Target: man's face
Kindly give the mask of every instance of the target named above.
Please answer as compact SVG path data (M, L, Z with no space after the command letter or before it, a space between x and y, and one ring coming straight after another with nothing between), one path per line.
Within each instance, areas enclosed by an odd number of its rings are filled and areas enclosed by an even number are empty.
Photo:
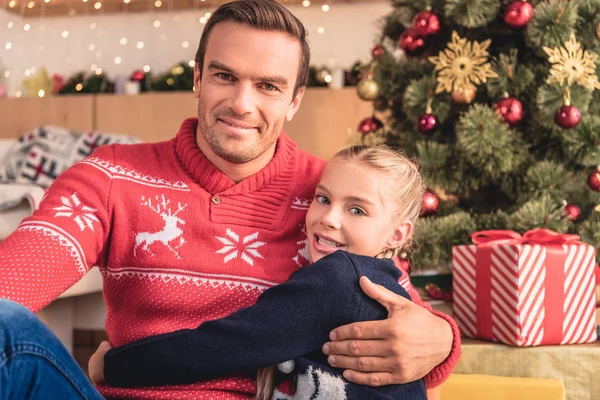
M203 139L217 156L231 163L245 163L253 160L275 146L285 120L291 120L299 105L303 92L303 88L294 96L294 87L297 79L301 57L301 47L299 42L284 33L257 30L248 26L229 22L223 22L214 26L208 40L201 78L197 66L195 72L195 94L198 99L199 140Z

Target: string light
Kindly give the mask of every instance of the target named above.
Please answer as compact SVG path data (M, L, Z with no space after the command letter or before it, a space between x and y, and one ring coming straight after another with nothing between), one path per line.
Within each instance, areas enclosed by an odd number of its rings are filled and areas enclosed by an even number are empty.
M32 1L30 1L27 6L30 10L31 9L35 6L35 3Z
M38 95L40 98L44 97L45 95L45 91L43 90L39 90Z
M188 64L191 68L194 68L195 64L195 60L190 60Z
M324 75L326 76L323 78L326 83L330 83L332 80L332 76L330 74L326 74L328 75Z
M88 47L89 51L93 51L95 50L95 46L94 44L90 44Z
M202 24L206 24L207 20L207 18L205 17L201 17L200 19L199 17L199 22Z
M144 47L144 42L140 41L137 44L137 48L139 49L143 49Z
M132 0L123 0L125 4L129 4L131 1Z
M75 88L77 92L78 91L81 91L83 89L83 85L80 83L78 83Z
M24 28L25 31L29 31L31 27L31 25L29 24L25 24L23 28Z
M118 65L119 64L123 61L122 60L121 58L117 56L116 58L115 56L114 63Z
M14 8L16 6L16 2L15 0L11 0L9 3L9 7L12 8Z
M120 44L122 45L126 45L127 43L127 39L124 37L120 39Z
M49 4L51 0L44 0L44 1L47 5L48 2Z
M325 32L325 28L323 27L319 27L318 26L317 31L319 34L323 34Z
M10 50L12 48L12 44L11 42L7 42L5 45L5 49L8 50Z
M8 25L7 25L10 30L14 25L14 22L12 21L8 22Z
M161 26L161 22L159 20L155 20L153 23L153 25L155 28L159 28Z
M89 1L87 0L81 0L85 3L87 3Z
M151 68L149 65L144 65L143 70L143 71L147 73L150 72Z
M322 7L322 11L324 12L328 12L330 8L329 5L325 4Z
M95 64L93 64L90 66L90 70L93 72L95 72L98 68L99 67Z
M34 67L33 66L30 70L33 75L36 71L36 68Z
M10 76L10 71L5 71L4 73L4 77L7 78L11 77Z
M188 47L189 49L189 43L188 41L184 41L183 43L182 41L182 47L187 49Z
M16 95L17 98L20 98L22 96L22 92L19 90L18 90L15 95Z
M31 74L31 73L30 69L26 69L24 73L25 76L30 76Z
M97 68L99 69L96 69L95 74L98 76L102 75L103 72L101 68Z
M98 10L102 7L102 3L101 2L97 2L94 4L94 8L97 10Z
M93 21L90 25L90 29L93 30L95 30L97 28L97 24L94 22Z
M66 30L62 32L62 36L63 38L67 38L69 36L69 32Z
M156 0L154 4L156 8L160 8L162 5L162 1L160 0Z
M303 6L305 7L309 7L310 5L310 1L308 0L304 0L302 3Z

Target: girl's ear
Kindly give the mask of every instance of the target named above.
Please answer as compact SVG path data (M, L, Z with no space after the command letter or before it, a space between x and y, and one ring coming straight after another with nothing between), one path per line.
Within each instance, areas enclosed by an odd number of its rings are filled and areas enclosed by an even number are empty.
M413 223L408 220L403 221L395 227L386 244L387 248L393 249L402 247L405 242L412 232L413 228Z

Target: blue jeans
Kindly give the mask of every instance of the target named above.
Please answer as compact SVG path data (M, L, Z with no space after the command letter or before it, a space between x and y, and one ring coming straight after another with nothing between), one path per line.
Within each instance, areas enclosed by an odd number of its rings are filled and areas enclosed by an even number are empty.
M49 399L65 400L78 399L104 399L99 393L63 345L33 313L21 305L5 299L0 299L0 400Z

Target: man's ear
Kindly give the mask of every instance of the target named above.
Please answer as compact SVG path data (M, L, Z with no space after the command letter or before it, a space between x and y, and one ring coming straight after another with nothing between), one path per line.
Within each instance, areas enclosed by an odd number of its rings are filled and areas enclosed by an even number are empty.
M395 227L386 244L387 248L393 249L401 247L406 241L412 232L413 228L413 223L407 220L403 221Z
M300 105L302 99L305 92L305 87L303 86L298 89L298 90L296 95L290 104L290 105L286 114L286 121L291 121L298 109Z
M200 68L198 62L196 62L194 68L194 97L198 100L200 95L201 77L201 72L199 68Z

